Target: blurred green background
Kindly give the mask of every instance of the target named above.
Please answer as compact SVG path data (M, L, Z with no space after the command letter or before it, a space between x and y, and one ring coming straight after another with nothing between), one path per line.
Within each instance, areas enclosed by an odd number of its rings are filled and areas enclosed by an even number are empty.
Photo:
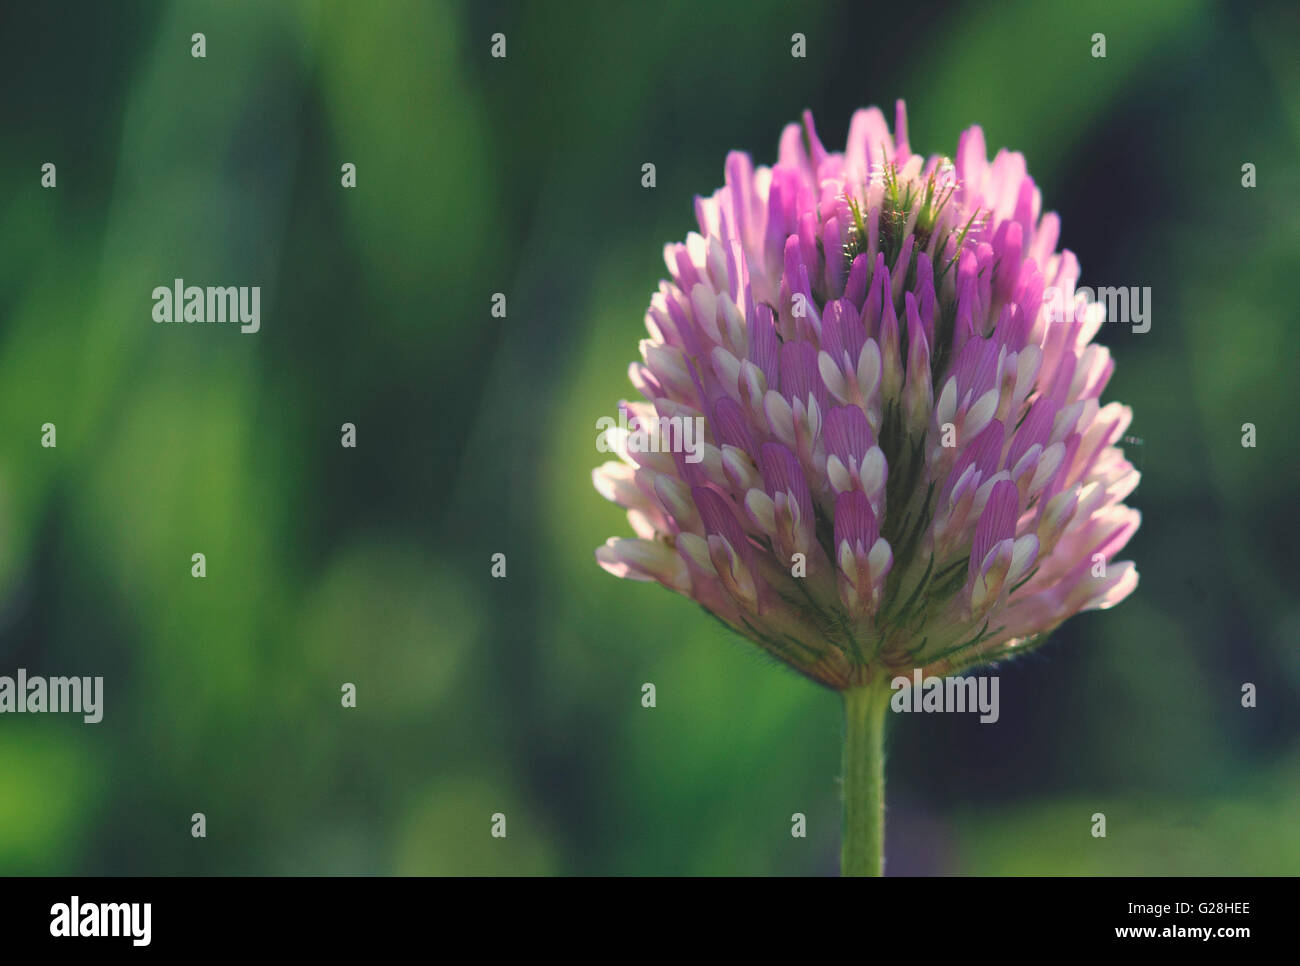
M964 126L982 123L990 146L1021 149L1090 285L1151 286L1152 330L1102 329L1118 363L1106 397L1133 405L1143 525L1129 548L1143 583L1117 610L1072 619L1041 652L1002 669L999 723L954 714L896 718L889 743L889 872L920 874L1300 873L1300 605L1297 601L1296 267L1300 260L1300 20L1292 3L888 4L667 3L214 3L6 4L0 23L4 131L0 186L0 673L104 675L104 722L91 727L72 715L0 716L0 873L825 874L837 869L840 708L835 696L775 668L685 600L599 571L592 550L628 524L591 489L596 418L616 413L666 243L693 230L692 197L720 185L729 148L772 162L781 126L812 107L827 146L841 146L853 108L907 99L914 150L952 153ZM179 276L194 284L261 285L262 330L153 324L151 290ZM1258 708L1241 709L1242 682L1258 685ZM357 424L357 449L339 446L341 423ZM807 814L808 838L790 837L791 813ZM191 813L206 813L208 838L190 837ZM342 163L357 164L357 189L340 187ZM40 447L42 423L57 424L57 449ZM57 189L39 186L44 162L57 163ZM341 708L342 683L357 684L358 708ZM1258 448L1240 446L1242 422L1257 425ZM792 33L807 35L808 58L790 57ZM507 318L490 316L491 293L507 294ZM490 577L492 554L507 554L507 579ZM496 811L508 816L506 840L488 835ZM1107 58L1089 56L1094 32L1107 34ZM657 164L657 188L639 186L645 161ZM1258 188L1240 186L1244 162L1258 166ZM189 576L196 551L207 554L207 579ZM658 707L641 708L642 683L656 684ZM1089 834L1096 811L1108 815L1107 839ZM190 57L193 32L206 34L207 58ZM489 56L495 32L507 34L507 58Z

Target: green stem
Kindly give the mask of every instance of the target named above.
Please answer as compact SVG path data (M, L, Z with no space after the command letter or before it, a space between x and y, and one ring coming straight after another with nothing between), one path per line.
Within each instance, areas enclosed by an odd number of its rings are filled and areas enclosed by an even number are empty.
M878 683L844 691L845 729L843 764L843 828L841 870L842 876L878 876L883 874L884 781L883 746L886 713L889 707L890 690Z

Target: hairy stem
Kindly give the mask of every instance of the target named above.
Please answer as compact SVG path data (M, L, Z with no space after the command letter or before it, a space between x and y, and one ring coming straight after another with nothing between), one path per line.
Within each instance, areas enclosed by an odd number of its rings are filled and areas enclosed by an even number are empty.
M843 752L843 825L841 872L842 876L878 876L883 874L884 856L884 784L883 749L886 712L889 706L890 692L884 682L877 682L844 691L845 733Z

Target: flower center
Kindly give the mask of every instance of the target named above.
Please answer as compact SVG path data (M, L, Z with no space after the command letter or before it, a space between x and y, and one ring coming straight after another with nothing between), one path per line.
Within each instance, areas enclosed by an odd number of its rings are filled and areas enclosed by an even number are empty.
M935 265L935 285L937 289L947 271L956 263L967 235L981 213L977 209L962 225L951 201L957 185L953 163L945 157L923 176L919 170L920 159L915 157L902 170L893 162L887 162L873 174L861 198L845 193L852 219L844 249L848 267L859 254L881 252L892 275L906 249L908 277L903 287L910 290L915 280L916 255L925 251Z

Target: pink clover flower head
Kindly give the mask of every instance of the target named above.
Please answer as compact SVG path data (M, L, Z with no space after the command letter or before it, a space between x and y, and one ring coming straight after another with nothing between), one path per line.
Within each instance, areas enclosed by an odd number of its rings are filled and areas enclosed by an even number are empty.
M1080 267L1073 253L1058 249L1059 219L1047 212L1021 154L1002 150L990 162L979 126L961 135L955 159L911 153L901 101L893 133L878 108L854 114L843 153L826 151L808 114L782 132L776 165L756 168L745 153L726 158L724 187L694 203L699 230L664 249L669 276L651 298L640 356L629 375L644 401L623 403L631 419L603 436L615 459L593 471L598 492L626 509L635 537L612 538L595 553L600 566L619 577L654 581L695 600L722 622L810 678L839 690L898 673L952 674L1022 652L1076 612L1113 606L1133 591L1139 578L1132 563L1113 560L1139 526L1139 512L1122 504L1140 477L1117 445L1132 419L1129 407L1099 401L1114 367L1108 349L1092 342L1103 320L1102 309L1073 298ZM1046 292L1063 292L1074 313L1050 312Z

